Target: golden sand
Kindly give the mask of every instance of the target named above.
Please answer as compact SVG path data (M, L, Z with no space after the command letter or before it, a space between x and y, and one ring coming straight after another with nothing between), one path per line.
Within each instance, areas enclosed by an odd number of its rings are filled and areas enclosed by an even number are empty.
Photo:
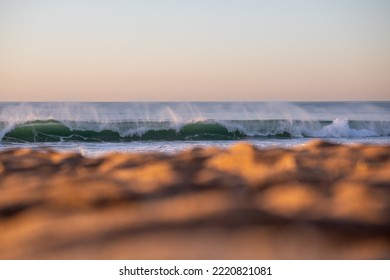
M49 150L14 149L0 152L0 259L390 259L390 146L337 145L319 141L314 141L302 147L293 149L276 148L261 150L243 142L227 150L197 148L170 155L158 153L138 154L112 154L97 158L85 158L76 153L60 153Z

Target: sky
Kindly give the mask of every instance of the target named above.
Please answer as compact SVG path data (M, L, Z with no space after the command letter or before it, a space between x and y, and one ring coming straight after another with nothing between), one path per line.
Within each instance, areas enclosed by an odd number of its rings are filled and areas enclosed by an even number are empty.
M390 100L390 1L385 0L146 0L0 0L0 101L309 101Z

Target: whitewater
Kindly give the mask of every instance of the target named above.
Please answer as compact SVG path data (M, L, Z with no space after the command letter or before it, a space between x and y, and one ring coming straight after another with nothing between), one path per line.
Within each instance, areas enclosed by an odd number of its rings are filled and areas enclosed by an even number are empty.
M7 149L17 147L26 147L35 149L50 148L57 150L78 151L86 155L94 156L109 152L144 152L153 151L172 152L196 146L203 147L211 146L228 147L238 141L246 141L263 148L278 146L287 147L301 145L314 138L321 138L333 142L350 144L357 143L367 143L379 145L390 145L390 102L218 102L130 102L110 103L72 102L64 103L56 102L54 103L0 103L0 149Z

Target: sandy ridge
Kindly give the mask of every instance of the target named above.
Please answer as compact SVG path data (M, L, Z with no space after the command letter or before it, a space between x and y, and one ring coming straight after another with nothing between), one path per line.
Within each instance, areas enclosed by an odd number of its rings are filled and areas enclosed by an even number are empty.
M260 258L273 259L307 259L320 258L353 259L390 258L390 146L338 145L315 140L307 145L293 149L276 148L260 150L246 143L238 144L227 150L195 148L172 155L158 153L138 154L111 154L97 158L85 158L76 153L60 153L49 150L14 149L0 152L0 259L49 259L53 258L90 259L147 258L222 259Z

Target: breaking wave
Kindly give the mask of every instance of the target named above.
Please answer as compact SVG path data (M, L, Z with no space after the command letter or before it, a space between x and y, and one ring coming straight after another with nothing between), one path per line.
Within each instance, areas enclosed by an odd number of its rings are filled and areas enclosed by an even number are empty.
M83 142L115 142L179 140L183 141L190 140L229 140L249 138L306 138L373 137L390 136L390 121L351 121L345 118L335 118L337 119L316 121L312 120L289 120L283 119L261 120L214 120L192 121L181 123L166 121L117 121L111 122L81 121L61 121L54 119L36 120L12 124L6 123L0 123L0 138L2 142L60 142L64 141Z

